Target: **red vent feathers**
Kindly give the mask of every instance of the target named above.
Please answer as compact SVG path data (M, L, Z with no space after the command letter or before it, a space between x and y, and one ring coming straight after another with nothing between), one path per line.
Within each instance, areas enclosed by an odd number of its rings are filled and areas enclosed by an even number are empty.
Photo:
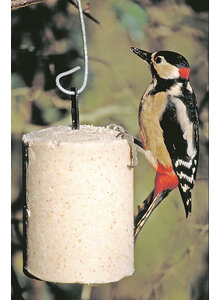
M155 180L154 197L159 193L165 190L171 190L175 189L178 185L178 180L177 176L174 171L172 167L172 166L165 168L162 164L158 162L158 164L156 176Z

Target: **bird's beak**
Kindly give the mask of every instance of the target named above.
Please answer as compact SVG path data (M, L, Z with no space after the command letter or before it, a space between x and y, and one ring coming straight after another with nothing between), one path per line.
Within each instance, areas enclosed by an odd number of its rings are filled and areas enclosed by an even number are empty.
M140 48L131 47L131 51L133 52L141 58L146 61L150 64L151 62L151 55L153 54L146 51L139 49Z

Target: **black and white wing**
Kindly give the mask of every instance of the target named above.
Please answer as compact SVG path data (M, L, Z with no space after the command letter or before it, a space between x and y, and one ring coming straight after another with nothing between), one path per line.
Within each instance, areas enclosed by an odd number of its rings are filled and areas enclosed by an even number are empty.
M169 97L166 109L161 117L160 124L163 131L164 141L172 161L173 168L178 178L179 184L179 189L185 209L186 217L191 213L192 206L191 201L191 190L193 189L195 182L198 164L199 150L199 125L198 112L194 93L192 91L182 97Z

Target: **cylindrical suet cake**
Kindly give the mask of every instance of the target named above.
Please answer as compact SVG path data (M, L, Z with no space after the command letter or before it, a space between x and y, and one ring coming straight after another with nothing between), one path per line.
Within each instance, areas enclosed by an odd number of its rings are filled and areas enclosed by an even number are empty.
M118 132L107 128L84 125L78 130L73 130L68 126L60 126L29 133L23 136L24 162L24 192L25 196L24 211L24 232L25 238L24 261L24 269L41 280L64 283L104 283L117 281L124 277L132 274L134 270L133 205L133 170L127 167L130 163L130 148L126 140L116 137Z

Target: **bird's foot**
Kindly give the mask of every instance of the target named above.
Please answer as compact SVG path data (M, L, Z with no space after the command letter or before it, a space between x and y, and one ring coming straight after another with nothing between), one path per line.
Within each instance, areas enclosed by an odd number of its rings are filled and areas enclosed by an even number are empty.
M120 132L121 133L125 133L125 129L121 126L113 123L109 124L107 127L108 129L112 129Z
M127 166L130 168L133 168L137 166L138 162L137 154L137 150L138 146L136 145L134 141L134 137L125 132L125 130L122 126L114 124L111 124L106 127L114 130L119 131L119 132L116 137L121 137L127 140L128 143L130 147L131 151L131 164Z
M127 166L130 168L133 168L137 166L138 162L137 151L137 146L134 141L134 137L125 132L119 132L117 136L115 137L123 137L121 138L126 139L130 147L131 151L131 164Z

